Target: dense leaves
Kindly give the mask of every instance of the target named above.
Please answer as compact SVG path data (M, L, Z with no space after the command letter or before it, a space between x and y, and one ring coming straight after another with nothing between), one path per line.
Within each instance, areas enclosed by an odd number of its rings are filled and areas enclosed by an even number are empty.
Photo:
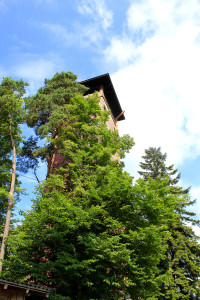
M77 95L60 108L60 113L65 113L65 121L56 139L49 140L53 145L54 150L63 157L63 163L61 167L55 169L38 191L33 210L25 214L25 219L22 225L17 228L16 234L10 245L12 253L4 271L4 275L19 279L31 278L37 282L54 285L62 294L75 298L88 299L92 298L107 299L127 298L128 294L142 294L151 296L156 287L156 283L152 276L155 271L155 266L163 252L159 228L160 224L148 222L138 227L140 215L136 212L142 197L138 198L142 191L132 188L132 178L111 158L119 149L119 155L124 156L124 153L133 143L129 137L120 138L117 132L112 132L106 128L105 124L109 113L101 111L97 94L87 98ZM50 119L56 123L61 119L57 116L58 110L56 114L52 113ZM153 213L147 210L150 218Z
M45 79L45 86L40 88L37 93L33 96L25 99L27 111L27 124L35 129L36 135L42 139L46 139L44 146L34 153L34 156L40 158L47 163L48 167L47 177L51 171L52 162L54 151L55 146L53 140L60 134L59 131L65 123L67 121L68 115L66 111L66 104L69 104L70 99L74 97L76 93L83 94L85 91L87 89L76 81L77 77L73 73L69 72L67 73L64 72L60 73L56 73L52 79Z
M3 276L23 281L27 280L57 288L58 295L56 299L163 299L199 299L198 279L199 275L199 247L196 236L188 223L197 224L192 213L188 211L188 205L193 204L189 196L189 189L184 190L177 185L180 176L171 164L168 168L165 163L166 157L159 148L150 148L146 151L145 162L141 164L141 177L133 186L133 178L123 170L123 163L116 160L116 156L124 157L134 143L129 136L119 137L118 132L107 130L106 123L109 111L101 111L98 95L94 94L86 98L82 96L85 88L76 82L76 76L65 72L55 75L51 80L45 80L45 86L34 96L25 100L28 111L28 124L35 129L38 139L31 138L24 143L20 154L23 162L20 167L23 172L30 168L38 169L39 158L46 161L48 166L47 179L38 185L32 209L23 213L24 219L8 242L8 257L4 264ZM37 143L37 139L46 141L41 148Z
M180 187L177 184L181 174L176 175L177 169L173 170L173 165L166 167L166 154L162 154L160 148L151 148L145 150L146 155L143 157L145 161L144 163L140 163L140 167L146 171L138 171L143 177L146 182L152 182L152 179L157 180L164 183L167 196L173 199L173 203L170 204L169 201L162 203L163 211L169 206L173 218L168 218L169 221L164 231L163 245L167 246L164 258L158 265L159 269L159 287L161 294L159 299L199 299L200 294L199 287L199 277L200 269L199 265L200 261L200 249L197 237L192 229L192 225L199 225L199 221L194 219L195 213L189 211L188 207L196 201L191 201L189 194L189 188L184 190Z
M131 201L124 199L123 191L131 192L131 179L127 174L122 172L121 167L111 160L112 155L116 153L118 145L122 155L124 151L118 133L109 131L104 127L108 116L108 112L101 112L98 97L94 95L86 100L83 96L75 96L64 108L68 117L56 140L56 147L64 159L64 165L58 169L46 180L45 185L40 187L39 193L33 209L30 213L26 214L24 224L18 227L16 237L11 246L15 254L10 257L8 274L12 270L12 277L21 278L28 275L38 282L49 283L60 288L62 292L76 298L80 293L82 298L97 297L101 291L102 299L109 299L111 295L117 299L122 292L127 289L127 285L132 284L127 275L135 269L134 262L131 257L133 251L129 246L129 241L124 239L124 227L115 206L121 207L123 201ZM112 178L115 180L114 188ZM126 139L130 145L130 139Z

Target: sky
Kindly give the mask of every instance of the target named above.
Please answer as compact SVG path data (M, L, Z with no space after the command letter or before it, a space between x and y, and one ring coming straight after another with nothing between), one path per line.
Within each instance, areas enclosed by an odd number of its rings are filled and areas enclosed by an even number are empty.
M7 76L17 79L21 78L28 81L30 85L27 90L27 95L33 95L44 83L44 78L51 78L57 72L70 71L77 75L80 81L104 74L109 73L120 102L121 106L125 113L126 120L119 122L119 128L120 134L129 134L133 137L136 144L125 159L126 169L136 180L138 176L139 164L146 148L160 146L163 153L167 152L167 164L174 164L181 173L180 185L184 187L191 186L191 197L198 200L191 209L197 213L197 217L200 218L200 104L200 0L48 0L0 0L0 34L1 38L0 57L0 78ZM27 188L27 192L31 192L34 187L33 172L22 178L23 186ZM19 204L19 208L29 209L31 205L30 199L32 195L26 195ZM41 180L45 178L45 171L42 167L38 174ZM28 136L32 132L24 128L24 133ZM200 234L200 230L196 227L196 232Z

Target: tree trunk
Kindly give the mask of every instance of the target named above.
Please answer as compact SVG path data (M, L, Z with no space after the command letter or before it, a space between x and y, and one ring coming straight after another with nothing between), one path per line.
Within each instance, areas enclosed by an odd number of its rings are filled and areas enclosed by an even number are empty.
M14 190L15 186L16 170L16 150L14 140L12 134L12 112L11 114L11 119L9 123L9 133L11 141L13 153L12 170L11 182L9 196L8 208L7 212L5 225L4 230L1 247L0 256L0 271L2 271L2 262L4 258L5 250L6 238L7 240L10 225L11 215L13 204Z
M36 178L36 179L38 182L39 184L40 182L40 181L38 177L36 172L36 168L34 168L34 174Z

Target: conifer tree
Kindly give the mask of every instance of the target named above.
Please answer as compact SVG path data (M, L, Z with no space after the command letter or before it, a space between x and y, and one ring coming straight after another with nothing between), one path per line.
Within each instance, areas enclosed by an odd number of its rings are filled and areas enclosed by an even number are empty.
M39 147L38 151L34 151L34 156L41 159L47 163L48 170L47 171L47 178L52 170L52 166L55 153L54 145L54 141L59 134L59 130L67 120L68 116L65 110L65 105L69 103L70 99L77 93L82 94L86 91L86 87L80 84L76 81L77 77L73 73L69 72L63 72L59 73L56 73L52 79L45 79L45 86L40 88L34 96L26 98L25 100L27 111L27 125L35 129L35 133L41 140L43 139L45 144L43 147ZM33 139L26 144L26 148L30 148L31 145L33 145Z
M142 177L144 180L148 180L148 176L149 176L154 179L160 176L163 178L168 178L170 179L169 184L173 185L177 183L179 181L180 177L180 173L177 174L177 169L174 169L174 165L166 166L166 161L167 155L166 153L162 154L160 146L159 148L154 147L150 147L147 149L145 149L145 156L142 156L145 162L140 162L140 166L142 170L143 171L138 171L138 172ZM174 175L176 174L176 175L174 179L172 176Z
M159 299L198 299L200 294L198 281L199 275L200 249L197 241L197 237L192 229L192 225L199 225L199 221L194 219L195 213L188 210L188 206L192 205L195 201L190 201L189 189L183 189L177 185L180 178L180 172L176 176L177 171L173 165L166 167L166 153L162 154L160 148L155 148L151 147L145 151L144 162L140 163L140 167L144 170L138 172L148 183L149 180L156 179L161 181L165 180L168 187L168 194L174 196L175 204L172 208L176 217L171 224L171 221L165 230L165 235L163 242L167 247L164 259L159 263L160 273L159 278L164 277L160 282L160 294Z

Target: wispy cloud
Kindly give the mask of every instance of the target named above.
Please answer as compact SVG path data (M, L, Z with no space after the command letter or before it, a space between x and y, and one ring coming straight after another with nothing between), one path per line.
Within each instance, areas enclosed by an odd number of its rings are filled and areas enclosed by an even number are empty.
M47 24L42 24L41 27L48 32L51 38L51 39L55 40L56 39L59 43L61 47L66 47L77 46L81 48L84 47L91 47L90 50L91 50L93 46L97 46L101 40L102 36L98 28L95 26L85 25L83 26L77 22L74 26L73 30L69 31L67 30L65 26L58 24L49 24L45 23Z
M45 29L51 36L53 33L53 38L57 37L56 38L61 41L61 40L66 44L69 46L73 44L77 39L76 35L71 32L67 31L67 29L63 26L59 24L50 24L46 23L41 25L41 28Z
M105 0L97 1L99 0L81 0L80 2L79 0L78 11L82 14L91 17L95 22L99 23L101 27L105 30L107 30L111 25L113 21L113 14L111 10L107 7Z
M24 61L22 63L21 61L12 67L11 73L18 77L22 78L30 83L30 85L27 89L27 95L31 95L35 93L44 83L44 79L47 78L51 78L59 69L62 70L62 63L59 58L55 54L51 53L53 54L47 54L45 58L41 56L33 55L28 55L24 57Z
M75 6L78 13L79 19L71 23L70 25L64 22L58 23L53 23L48 22L44 23L37 23L33 21L30 21L31 25L39 29L43 29L48 33L50 38L58 41L62 48L63 47L77 46L80 47L91 47L90 50L98 51L102 46L102 42L105 38L105 34L111 26L113 21L113 15L112 11L108 7L106 1L88 0L81 0L77 2L77 6ZM46 2L43 0L37 0L39 1Z
M38 58L40 59L35 59L25 62L27 63L21 64L19 65L21 66L16 66L13 68L17 76L21 76L20 75L25 78L29 78L35 80L41 79L45 78L46 75L52 74L55 70L56 66L55 68L56 63L51 60L44 59L42 58Z
M32 44L28 42L26 42L26 41L21 39L16 33L13 37L14 42L18 45L20 45L20 49L21 47L26 48L31 48L32 46ZM16 47L18 47L17 45Z

